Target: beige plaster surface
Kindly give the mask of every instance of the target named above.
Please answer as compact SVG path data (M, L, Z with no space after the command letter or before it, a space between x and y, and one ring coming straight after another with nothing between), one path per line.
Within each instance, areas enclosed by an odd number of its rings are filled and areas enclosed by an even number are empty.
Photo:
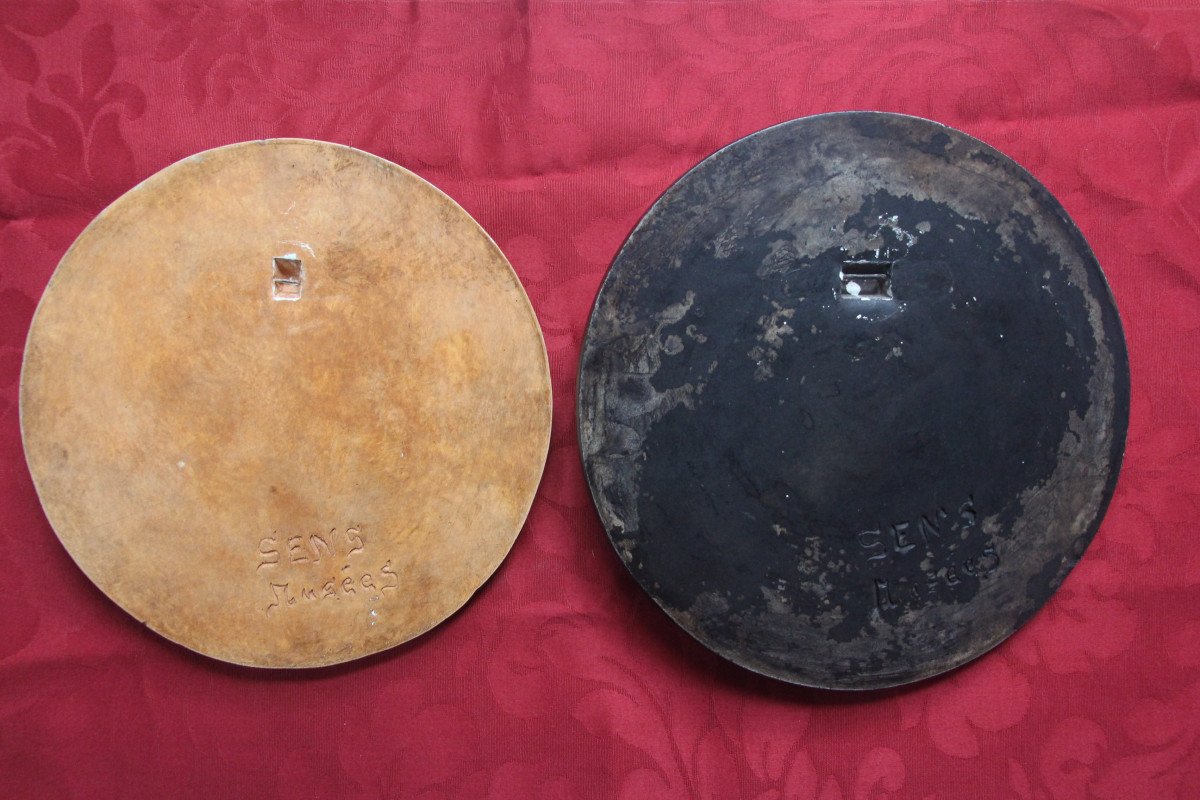
M505 256L467 213L433 186L394 164L350 148L303 139L236 144L192 156L146 179L99 215L64 256L41 301L28 339L21 385L22 428L28 463L48 518L66 549L91 580L126 611L169 639L220 660L256 666L305 667L343 662L391 647L425 632L461 608L505 558L527 515L544 466L550 433L551 391L545 347L531 306Z

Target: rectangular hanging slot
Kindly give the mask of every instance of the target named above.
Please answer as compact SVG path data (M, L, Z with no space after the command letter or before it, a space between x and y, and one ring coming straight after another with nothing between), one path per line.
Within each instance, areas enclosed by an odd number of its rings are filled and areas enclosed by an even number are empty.
M302 291L303 275L303 268L302 261L294 254L282 257L274 257L273 262L273 276L272 285L273 299L278 300L296 301L300 299Z
M891 297L891 272L894 262L880 259L854 259L844 261L840 274L841 292L842 297Z

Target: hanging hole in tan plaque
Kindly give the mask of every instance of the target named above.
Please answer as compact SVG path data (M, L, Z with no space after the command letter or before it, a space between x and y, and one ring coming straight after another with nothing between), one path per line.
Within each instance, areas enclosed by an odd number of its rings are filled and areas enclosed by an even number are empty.
M155 174L102 211L67 252L46 289L29 334L21 382L21 425L29 466L48 518L69 553L92 581L129 613L169 639L217 659L254 666L307 667L343 662L392 647L430 629L459 609L499 566L525 520L545 463L551 423L551 395L546 351L530 302L501 251L467 213L432 185L392 163L347 147L306 140L272 140L232 145L198 154Z

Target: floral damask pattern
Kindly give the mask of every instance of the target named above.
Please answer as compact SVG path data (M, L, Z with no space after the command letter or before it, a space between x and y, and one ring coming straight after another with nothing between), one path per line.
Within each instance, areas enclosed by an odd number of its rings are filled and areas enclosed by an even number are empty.
M733 2L159 2L11 0L0 5L0 504L0 797L690 798L777 800L986 799L1114 800L1200 797L1200 363L1200 9L1195 3ZM997 650L949 675L906 689L851 696L796 689L745 673L698 647L641 594L615 558L597 521L579 465L573 414L576 363L590 305L610 258L655 197L698 160L739 136L798 115L867 107L931 116L993 143L1030 168L1066 205L1106 268L1126 327L1133 372L1133 404L1126 464L1111 509L1092 547L1047 608ZM498 574L461 613L418 641L359 663L302 674L241 670L187 653L138 626L94 589L61 549L42 513L23 461L16 404L21 352L37 299L66 248L99 209L157 169L203 148L270 135L322 138L353 145L413 169L449 193L482 223L515 265L543 325L554 386L555 417L546 475L522 536Z

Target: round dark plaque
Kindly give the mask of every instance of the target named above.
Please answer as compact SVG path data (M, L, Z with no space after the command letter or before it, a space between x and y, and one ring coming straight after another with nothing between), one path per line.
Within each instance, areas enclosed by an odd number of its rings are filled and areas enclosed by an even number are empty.
M1118 313L1098 262L1058 201L1024 169L989 146L954 129L917 117L850 111L800 119L755 133L715 153L680 179L651 208L617 255L595 303L582 353L578 401L579 438L592 495L616 551L639 583L674 620L707 647L757 673L808 686L848 689L882 688L926 678L972 660L1010 635L1049 598L1084 552L1112 495L1123 451L1129 405L1128 362Z

